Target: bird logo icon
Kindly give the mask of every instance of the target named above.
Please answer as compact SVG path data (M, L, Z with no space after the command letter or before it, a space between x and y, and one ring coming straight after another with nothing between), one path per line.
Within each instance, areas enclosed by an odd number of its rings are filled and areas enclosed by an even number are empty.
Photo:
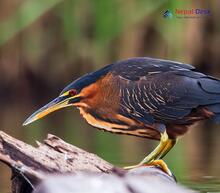
M163 13L163 17L166 18L172 18L173 16L172 12L168 10L167 10Z

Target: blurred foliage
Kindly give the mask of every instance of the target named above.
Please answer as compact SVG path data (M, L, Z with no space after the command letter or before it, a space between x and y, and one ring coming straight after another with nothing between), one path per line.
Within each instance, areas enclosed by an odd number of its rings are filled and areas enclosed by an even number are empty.
M35 0L26 0L25 2L20 5L19 9L15 10L15 11L11 17L5 21L0 22L0 46L1 46L12 38L18 33L23 30L30 25L35 21L43 14L47 12L49 10L55 5L61 2L63 0L46 0L42 1L42 0L37 1Z
M162 0L158 1L148 0L92 0L43 0L15 0L11 1L1 0L0 5L0 103L1 107L0 116L0 128L4 128L8 133L33 144L35 140L42 140L46 134L52 132L68 141L89 151L96 153L107 160L117 165L129 165L139 161L151 150L156 143L148 140L127 136L114 135L96 130L84 122L76 110L66 109L57 112L26 128L21 127L23 120L31 113L57 95L65 85L81 75L120 59L136 56L146 56L171 59L194 64L207 73L219 75L220 48L219 39L219 1L176 1ZM192 187L190 180L204 174L220 176L219 155L215 153L219 151L220 145L215 143L219 140L219 126L206 124L209 129L200 128L192 130L191 134L183 138L165 159L169 166L180 181ZM201 8L209 9L213 12L211 18L189 19L163 19L163 12L168 9L174 12L176 8L184 9ZM0 192L5 175L9 173L4 167L0 176ZM217 187L208 182L210 190ZM198 187L204 188L199 183ZM214 150L209 148L215 146Z

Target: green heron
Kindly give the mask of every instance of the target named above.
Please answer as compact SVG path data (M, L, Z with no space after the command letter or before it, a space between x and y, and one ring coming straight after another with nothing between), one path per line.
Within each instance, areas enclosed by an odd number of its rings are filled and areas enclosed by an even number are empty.
M165 163L161 160L175 144L178 137L186 133L189 127L196 122L205 119L211 119L215 121L220 121L220 80L196 71L194 67L190 65L172 61L142 57L137 57L124 60L113 63L95 72L87 74L74 81L65 88L58 97L31 115L23 124L26 125L41 118L50 113L59 109L70 106L75 106L80 110L80 114L84 117L89 124L102 130L120 134L125 134L148 138L160 141L159 145L146 157L137 166L146 165L159 165L165 172L170 173Z

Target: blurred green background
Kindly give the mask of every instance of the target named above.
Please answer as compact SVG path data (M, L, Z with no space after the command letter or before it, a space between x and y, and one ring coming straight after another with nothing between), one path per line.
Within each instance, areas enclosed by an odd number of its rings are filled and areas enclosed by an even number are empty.
M220 78L220 1L216 0L208 1L201 1L141 0L43 0L0 0L0 103L1 107L0 116L0 129L18 138L34 145L36 140L40 141L44 139L47 133L55 134L67 141L86 150L97 154L101 157L118 166L123 166L137 163L157 144L153 141L129 136L115 135L97 130L88 125L80 116L78 110L71 108L67 108L54 113L39 121L27 127L21 127L24 120L33 112L59 94L64 86L85 73L93 71L117 60L137 56L147 56L168 59L193 64L201 71ZM220 126L205 122L193 127L188 134L183 137L165 159L171 169L181 183L204 192L220 191ZM167 9L174 13L176 9L193 9L191 8L209 9L212 15L195 18L164 18L163 14ZM10 191L10 169L0 163L0 192L6 193Z

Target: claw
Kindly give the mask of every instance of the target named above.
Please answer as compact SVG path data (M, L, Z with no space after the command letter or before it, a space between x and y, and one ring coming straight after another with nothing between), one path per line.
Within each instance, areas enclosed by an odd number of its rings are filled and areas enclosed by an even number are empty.
M159 166L163 172L164 172L174 179L176 182L176 178L168 167L166 163L162 160L161 159L159 160L155 160L149 163L139 164L131 166L124 167L125 171L126 170L132 169L145 166Z
M155 160L149 163L143 164L145 166L159 166L163 172L164 172L170 176L172 177L174 175L172 173L165 162L164 161L160 159L161 160Z
M123 169L128 170L136 168L143 166L144 165L138 164L136 165L135 165L123 167Z

